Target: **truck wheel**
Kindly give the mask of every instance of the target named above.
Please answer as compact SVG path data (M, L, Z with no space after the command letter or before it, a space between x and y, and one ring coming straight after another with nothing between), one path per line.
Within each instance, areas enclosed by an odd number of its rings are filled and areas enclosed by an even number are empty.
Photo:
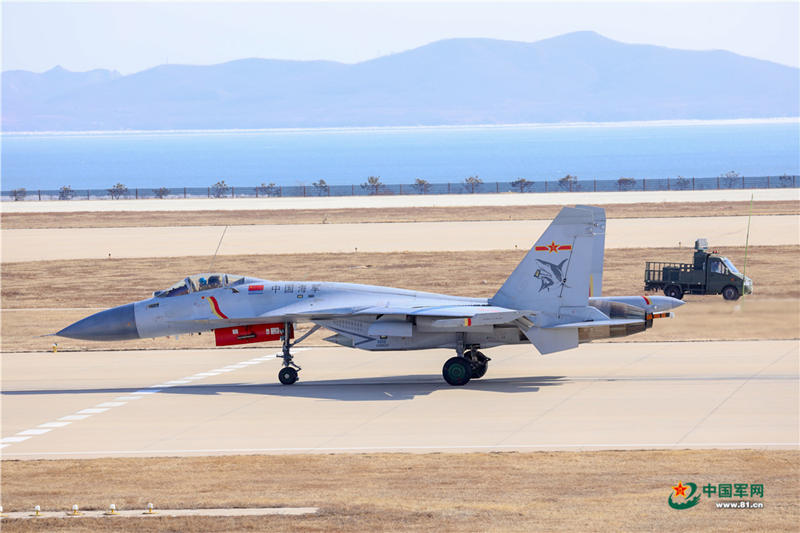
M726 300L737 300L740 296L739 291L733 286L726 286L722 292L723 298Z
M664 290L664 294L669 297L675 298L680 300L683 296L683 291L680 286L674 285L669 285Z

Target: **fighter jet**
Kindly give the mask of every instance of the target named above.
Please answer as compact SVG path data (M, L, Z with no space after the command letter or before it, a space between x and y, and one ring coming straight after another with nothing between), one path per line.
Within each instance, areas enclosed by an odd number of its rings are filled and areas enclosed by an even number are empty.
M283 364L277 379L286 386L297 382L299 368L290 350L322 327L334 333L325 340L344 346L373 351L399 351L444 348L455 350L455 356L445 361L442 372L446 382L457 387L484 376L490 360L481 350L509 344L531 343L541 355L575 348L596 339L620 337L642 332L651 327L654 319L672 316L669 311L684 302L667 296L601 296L606 218L603 208L586 206L564 207L492 298L469 298L386 287L334 282L277 281L220 273L191 275L164 290L155 291L151 298L112 308L89 316L57 332L59 336L85 340L113 341L213 331L217 347L281 339ZM314 327L294 341L294 324L311 323Z

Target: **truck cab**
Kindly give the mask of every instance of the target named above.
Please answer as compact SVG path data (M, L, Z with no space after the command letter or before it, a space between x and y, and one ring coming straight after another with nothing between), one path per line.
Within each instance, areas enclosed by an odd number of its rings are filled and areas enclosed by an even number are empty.
M665 295L680 299L687 293L692 294L722 294L726 300L737 300L742 294L752 294L752 280L740 273L728 258L720 255L716 250L709 252L706 239L696 239L693 263L677 263L647 262L645 273L645 290L663 290Z

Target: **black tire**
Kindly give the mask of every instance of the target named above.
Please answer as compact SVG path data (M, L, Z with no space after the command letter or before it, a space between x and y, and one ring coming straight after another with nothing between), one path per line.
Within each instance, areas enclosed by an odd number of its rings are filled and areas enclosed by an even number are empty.
M725 286L722 291L723 298L726 300L739 300L740 294L737 288L733 286Z
M680 286L674 285L668 285L664 290L664 294L669 297L675 298L681 300L684 294Z
M284 367L279 371L278 376L280 382L284 385L291 385L295 383L298 379L298 375L297 370L291 367Z
M462 386L467 384L471 378L472 374L471 365L469 361L462 357L452 357L446 361L443 367L443 376L446 382L453 386Z

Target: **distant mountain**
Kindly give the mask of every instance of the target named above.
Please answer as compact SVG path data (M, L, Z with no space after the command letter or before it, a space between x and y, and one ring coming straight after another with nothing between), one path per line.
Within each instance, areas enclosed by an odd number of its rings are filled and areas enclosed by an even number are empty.
M321 61L296 61L246 59L210 66L164 65L126 76L105 69L76 74L57 67L42 74L9 70L2 74L2 129L8 131L63 130L187 129L524 123L547 122L754 118L799 116L800 69L720 51L690 51L616 42L593 32L579 32L531 43L483 39L451 39L356 64Z

